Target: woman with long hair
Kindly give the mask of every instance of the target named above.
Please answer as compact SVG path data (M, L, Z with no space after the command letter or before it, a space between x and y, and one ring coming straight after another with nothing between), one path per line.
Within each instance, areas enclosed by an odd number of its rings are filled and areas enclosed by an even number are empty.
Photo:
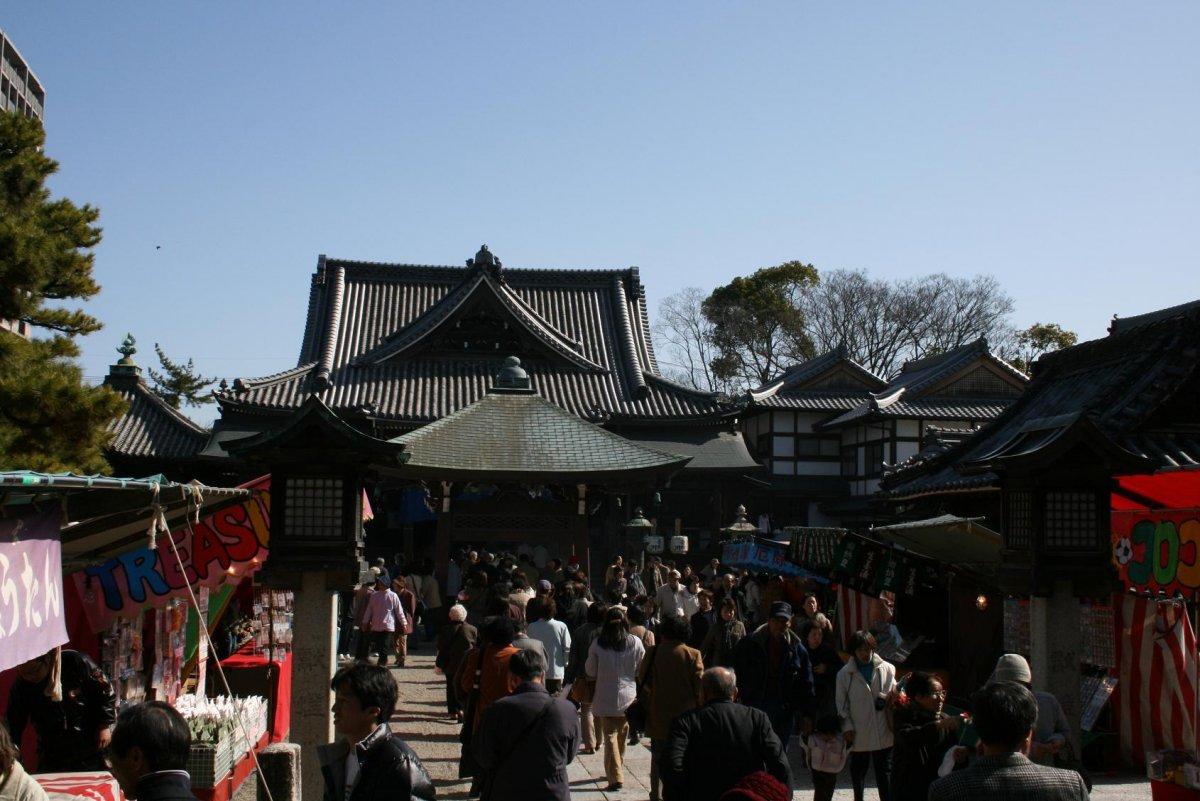
M397 575L393 580L393 588L400 600L401 606L405 614L405 623L403 627L398 627L395 633L394 650L397 656L396 662L398 667L405 667L408 649L408 637L415 630L417 601L415 593L410 589L409 581L406 577Z
M725 597L721 602L717 619L709 629L700 649L703 656L703 662L706 667L732 667L734 659L734 652L737 645L746 635L745 625L737 617L737 604L734 598Z
M0 720L0 801L48 801L48 796L39 784L30 775L26 773L18 760L19 750L12 741L7 726Z
M620 790L623 784L623 758L629 731L625 711L636 699L637 673L646 651L641 640L629 633L629 625L623 609L611 607L606 614L600 633L590 647L585 666L586 676L595 683L592 701L592 712L600 719L604 745L605 768L609 791Z

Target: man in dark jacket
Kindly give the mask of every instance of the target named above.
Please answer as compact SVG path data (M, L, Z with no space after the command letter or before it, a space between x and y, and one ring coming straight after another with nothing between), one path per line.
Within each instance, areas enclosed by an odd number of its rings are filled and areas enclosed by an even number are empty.
M1038 710L1037 700L1030 690L1019 683L1002 681L988 684L972 696L972 722L980 737L983 755L973 760L970 766L933 782L928 793L929 801L948 801L952 799L970 799L974 801L1002 801L1019 798L1025 801L1088 801L1090 795L1079 772L1038 765L1026 757L1032 745Z
M760 710L734 703L737 697L736 679L732 671L717 666L704 672L701 682L703 706L681 714L673 723L658 765L666 801L715 801L747 775L764 770L790 788L791 776L785 751L766 714Z
M775 732L785 749L792 731L796 714L802 717L806 729L811 723L815 705L814 681L808 653L797 635L788 627L793 613L790 604L776 601L771 607L769 620L752 634L741 639L734 656L734 664L739 683L742 703L762 710L768 714Z
M107 761L126 798L142 801L196 801L190 787L190 776L186 770L191 743L191 735L187 723L179 712L165 702L153 701L126 708L119 717L107 753Z
M482 788L482 801L570 801L567 767L578 751L580 739L578 716L572 702L550 696L545 689L546 660L535 651L523 650L512 656L509 662L509 670L520 682L513 694L494 703L486 710L473 742L475 757L486 776Z
M393 714L398 698L398 687L390 671L385 666L357 663L338 670L330 684L336 695L333 710L335 731L342 736L336 743L318 747L318 756L325 781L324 801L430 801L435 798L435 789L431 779L414 751L391 732L388 722Z
M107 747L116 718L115 693L107 677L90 657L74 650L62 649L60 667L56 667L57 654L54 650L21 665L10 690L7 708L8 727L14 742L19 743L27 724L31 722L37 735L38 771L50 772L105 770L102 752ZM54 674L57 668L61 682L60 700L54 700Z

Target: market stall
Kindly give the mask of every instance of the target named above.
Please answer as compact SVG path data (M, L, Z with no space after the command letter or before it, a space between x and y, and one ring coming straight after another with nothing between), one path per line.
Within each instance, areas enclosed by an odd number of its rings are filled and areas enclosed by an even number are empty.
M145 480L22 473L0 473L5 518L0 527L0 549L6 557L34 558L38 566L36 588L16 599L0 595L0 617L12 612L3 605L35 602L40 614L15 610L26 625L0 651L0 669L11 667L60 645L91 656L111 679L118 708L150 699L165 700L206 720L223 719L223 725L204 728L211 741L197 739L196 755L209 750L229 758L214 759L208 775L201 769L194 787L202 797L228 797L247 774L251 751L268 741L268 705L264 696L234 699L210 708L203 696L208 639L197 635L189 645L188 617L207 615L208 592L251 575L266 557L268 502L260 486L227 489L175 484L155 478ZM112 795L111 775L101 774L38 774L38 779L55 792L102 798ZM36 771L31 728L23 740L23 763ZM11 671L0 678L0 701L7 702Z

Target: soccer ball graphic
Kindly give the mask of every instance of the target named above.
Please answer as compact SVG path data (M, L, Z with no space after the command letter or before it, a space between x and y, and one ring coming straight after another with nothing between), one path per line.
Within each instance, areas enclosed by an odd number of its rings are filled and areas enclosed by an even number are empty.
M1114 546L1114 556L1119 565L1123 566L1129 563L1133 555L1132 544L1128 538L1121 538Z

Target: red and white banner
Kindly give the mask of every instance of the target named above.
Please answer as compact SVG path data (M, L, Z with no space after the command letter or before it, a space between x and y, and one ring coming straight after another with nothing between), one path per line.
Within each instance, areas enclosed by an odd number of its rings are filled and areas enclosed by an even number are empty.
M68 641L63 606L61 548L59 537L60 512L56 512L0 521L0 670L4 670L44 654Z
M1118 683L1115 693L1121 745L1124 757L1134 764L1142 764L1146 753L1164 748L1194 750L1197 742L1197 666L1196 639L1184 604L1142 596L1122 595L1114 602Z
M109 772L84 772L82 773L57 773L35 774L33 777L46 793L60 794L98 801L123 801L123 797L116 779Z
M850 638L855 632L868 629L870 625L873 606L878 600L870 596L859 592L845 585L839 585L837 592L837 625L842 647L846 648Z

